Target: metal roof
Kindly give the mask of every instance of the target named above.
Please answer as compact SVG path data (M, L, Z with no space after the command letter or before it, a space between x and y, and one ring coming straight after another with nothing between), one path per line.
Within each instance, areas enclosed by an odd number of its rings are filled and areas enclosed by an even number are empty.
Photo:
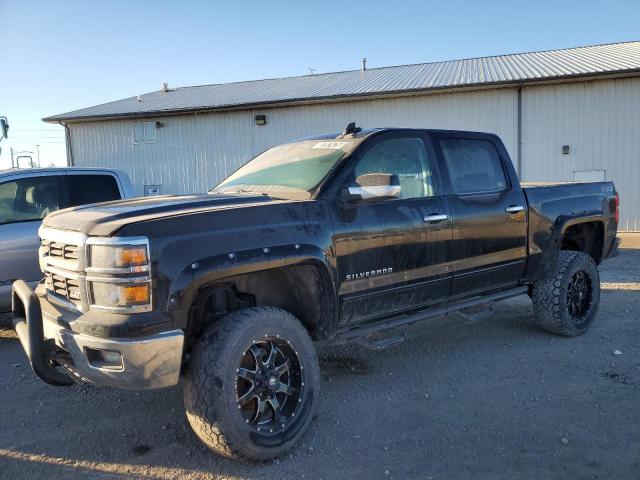
M45 118L45 122L139 116L253 107L327 100L337 100L378 95L398 94L433 90L545 81L610 74L640 73L640 41L630 42L526 53L377 68L301 76L178 88L166 92L162 90Z

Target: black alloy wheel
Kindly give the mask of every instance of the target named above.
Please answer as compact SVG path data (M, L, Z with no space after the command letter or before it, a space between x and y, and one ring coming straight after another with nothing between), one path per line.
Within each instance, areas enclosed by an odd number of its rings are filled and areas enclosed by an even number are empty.
M236 389L236 396L238 407L241 411L246 423L251 425L257 431L265 434L273 433L286 428L288 423L294 420L300 407L304 382L304 368L297 353L292 347L290 343L277 337L265 337L254 342L244 354L240 366L237 370Z
M587 273L583 270L579 270L572 275L567 288L567 305L569 313L574 323L579 326L583 323L591 305L592 297L592 289L591 280Z

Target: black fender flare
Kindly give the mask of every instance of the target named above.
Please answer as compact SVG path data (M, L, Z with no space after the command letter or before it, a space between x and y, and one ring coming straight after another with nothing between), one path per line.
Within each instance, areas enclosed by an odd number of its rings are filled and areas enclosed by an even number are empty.
M545 275L554 270L556 265L558 253L561 249L564 236L568 228L577 225L585 223L600 222L603 227L603 234L606 224L606 218L601 214L592 214L590 215L560 215L554 224L551 234L551 240L549 246L548 258L546 264Z
M218 254L205 258L193 260L187 264L171 283L169 295L169 308L176 314L186 319L187 315L201 288L206 285L214 283L224 283L225 279L240 275L300 265L311 265L317 269L322 288L326 294L322 297L328 300L329 304L324 306L331 321L331 325L326 325L328 334L335 331L338 310L337 303L337 291L333 269L323 249L314 245L304 244L293 244L280 246L251 249L223 254Z

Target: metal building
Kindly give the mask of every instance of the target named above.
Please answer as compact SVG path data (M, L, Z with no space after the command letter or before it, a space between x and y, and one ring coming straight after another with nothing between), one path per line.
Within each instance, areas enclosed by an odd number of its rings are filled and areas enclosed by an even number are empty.
M242 164L270 146L314 134L340 131L352 120L365 127L394 126L488 131L500 135L511 155L521 179L526 182L614 180L622 198L621 229L640 231L640 41L558 50L302 76L171 89L165 86L158 91L43 119L48 122L66 125L68 164L83 166L107 166L127 171L138 194L204 192Z

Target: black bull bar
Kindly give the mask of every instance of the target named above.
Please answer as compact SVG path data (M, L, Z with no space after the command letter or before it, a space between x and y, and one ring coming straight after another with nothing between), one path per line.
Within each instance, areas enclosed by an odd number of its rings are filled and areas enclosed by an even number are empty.
M44 339L43 322L40 301L34 291L22 280L16 280L12 286L12 301L13 325L33 369L37 376L49 384L59 386L68 386L76 383L68 374L57 369L55 365L56 359L64 358L64 353L58 351L54 339Z

